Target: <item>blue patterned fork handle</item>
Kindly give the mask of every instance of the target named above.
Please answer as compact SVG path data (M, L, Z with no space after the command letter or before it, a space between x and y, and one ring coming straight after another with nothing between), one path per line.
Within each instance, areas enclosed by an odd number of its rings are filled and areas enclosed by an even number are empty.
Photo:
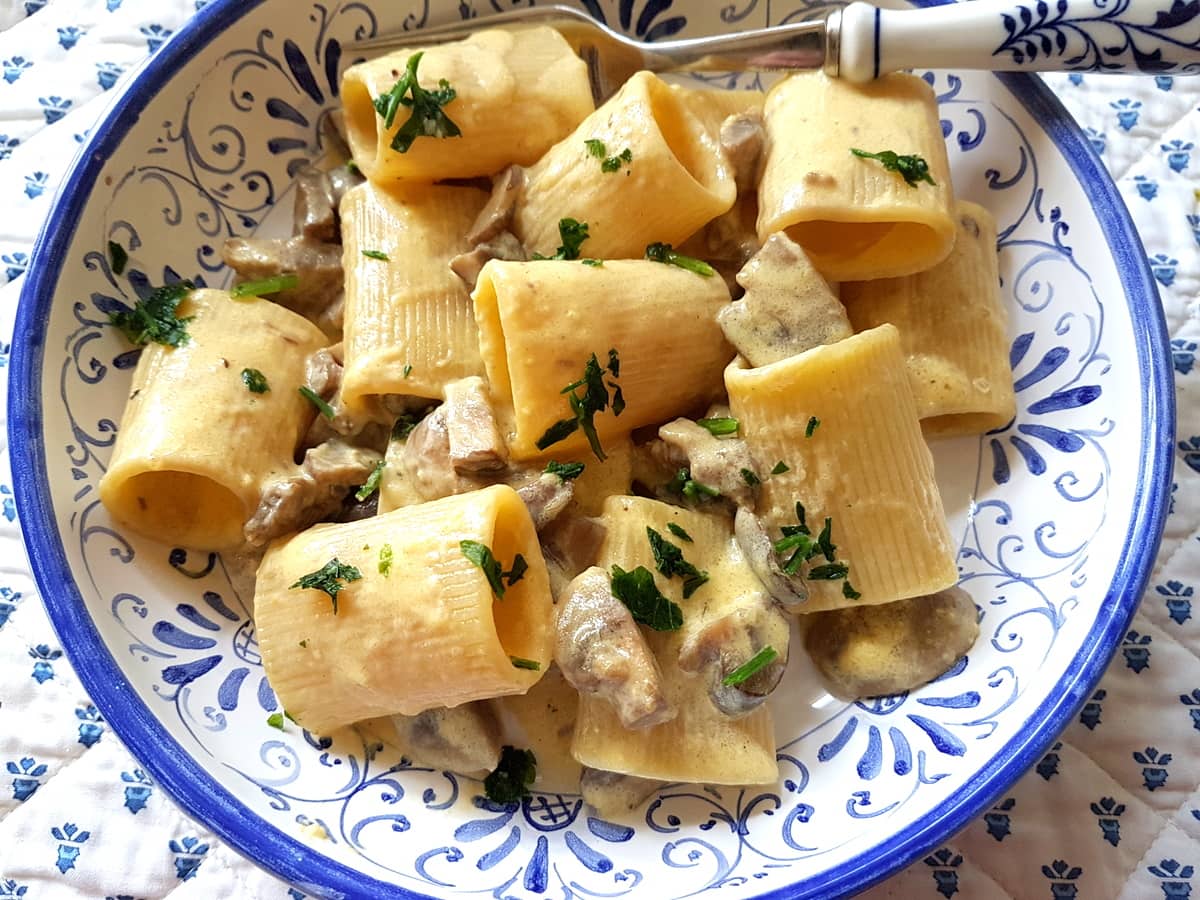
M854 81L866 81L891 71L915 68L975 69L998 71L1074 71L1161 74L1195 74L1200 71L1200 3L1195 0L977 0L913 10L882 10L861 2L853 2L827 19L826 71Z

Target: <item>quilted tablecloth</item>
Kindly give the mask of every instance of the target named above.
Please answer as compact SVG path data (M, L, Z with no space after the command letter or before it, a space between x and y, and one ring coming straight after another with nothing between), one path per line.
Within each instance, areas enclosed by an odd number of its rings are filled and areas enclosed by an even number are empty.
M865 895L874 898L1185 898L1200 893L1200 607L1200 494L1200 148L1200 79L1063 75L1046 80L1079 122L1116 181L1140 231L1162 299L1171 340L1178 405L1177 457L1170 518L1146 596L1107 673L1076 719L1034 768L964 832ZM301 898L306 896L245 861L177 808L118 741L79 683L41 606L23 552L3 428L0 424L0 900L56 898ZM16 306L33 241L57 184L101 111L138 63L154 52L206 0L0 0L0 327L0 389L4 383Z

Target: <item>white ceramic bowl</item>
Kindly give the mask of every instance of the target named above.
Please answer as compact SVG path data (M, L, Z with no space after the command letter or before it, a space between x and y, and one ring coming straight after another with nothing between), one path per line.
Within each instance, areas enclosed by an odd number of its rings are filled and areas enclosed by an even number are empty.
M265 721L277 703L263 675L252 625L218 558L144 541L113 527L94 490L110 452L136 355L106 323L106 313L146 286L181 276L225 286L218 247L231 234L287 232L292 172L320 152L320 119L334 102L343 44L381 32L419 27L472 12L470 2L231 0L209 4L154 57L94 131L62 189L36 251L19 311L10 393L10 444L25 534L43 597L71 659L106 720L165 789L228 843L310 894L375 897L483 893L516 897L827 896L860 888L895 870L969 822L1038 757L1081 705L1119 641L1147 578L1169 497L1173 398L1164 326L1143 251L1115 189L1075 124L1039 83L1023 76L933 74L958 192L996 213L1019 411L1016 421L993 434L936 447L937 472L959 552L963 583L982 609L982 636L967 662L915 693L848 705L825 696L800 660L776 696L781 780L765 790L671 786L624 822L597 821L575 796L541 796L511 806L489 803L474 780L414 767L386 747L272 729ZM583 6L621 30L650 38L774 24L805 11L798 2L723 6L695 0L584 0ZM132 249L128 271L114 277L104 251L111 238ZM510 4L473 0L479 16Z

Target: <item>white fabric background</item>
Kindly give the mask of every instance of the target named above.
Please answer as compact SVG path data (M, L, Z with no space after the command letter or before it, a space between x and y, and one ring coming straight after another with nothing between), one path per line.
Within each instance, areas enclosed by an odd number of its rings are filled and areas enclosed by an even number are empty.
M979 819L948 843L867 894L872 898L1186 898L1200 887L1200 611L1191 610L1200 576L1200 322L1200 80L1089 76L1047 78L1094 143L1132 211L1157 278L1172 340L1179 417L1174 497L1163 545L1142 606L1108 672L1082 713L1041 762ZM145 774L104 723L76 679L39 602L20 543L19 514L13 503L5 433L0 427L0 900L56 898L301 898L305 896L243 860L179 810ZM0 388L5 388L13 319L31 247L58 182L87 131L129 71L195 12L205 0L0 0L0 340Z

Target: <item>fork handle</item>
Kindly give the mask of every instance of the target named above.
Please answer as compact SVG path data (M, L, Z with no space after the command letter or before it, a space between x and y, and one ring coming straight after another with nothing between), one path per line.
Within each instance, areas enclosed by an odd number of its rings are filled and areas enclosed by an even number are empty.
M1200 4L1181 0L974 0L915 10L882 10L862 2L852 2L840 12L840 23L830 20L830 41L836 43L839 76L861 83L896 70L938 68L1001 71L1088 71L1163 74L1195 74L1200 71Z

